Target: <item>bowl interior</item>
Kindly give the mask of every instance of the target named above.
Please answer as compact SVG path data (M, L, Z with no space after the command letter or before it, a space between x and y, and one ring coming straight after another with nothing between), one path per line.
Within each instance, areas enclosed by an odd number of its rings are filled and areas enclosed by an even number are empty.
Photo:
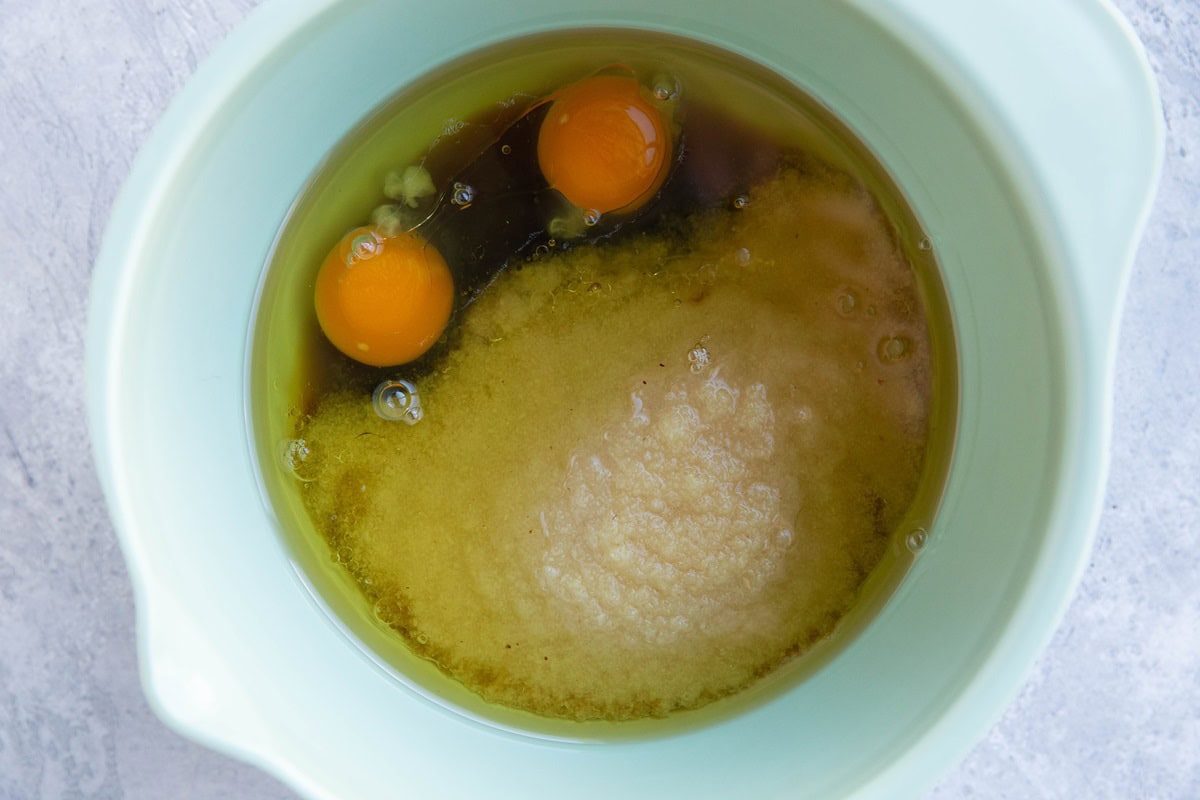
M568 10L540 0L483 8L452 2L403 10L383 0L331 3L292 30L246 32L273 42L229 94L213 93L194 120L169 181L160 184L120 290L121 333L107 389L116 431L109 435L123 472L145 481L114 496L115 511L149 534L130 556L145 604L150 692L164 711L214 741L271 765L312 793L371 796L401 784L416 792L470 796L535 780L548 791L575 796L662 793L666 786L702 797L744 793L835 796L905 785L963 747L943 722L985 669L1024 669L997 656L1012 621L1025 604L1039 557L1054 541L1059 488L1069 475L1079 387L1063 269L1035 219L1031 191L1005 170L986 113L946 88L922 55L919 41L903 41L875 18L847 3L807 7L793 20L756 4L730 14L717 4L578 3ZM494 41L545 30L600 24L676 32L748 56L803 88L837 113L877 155L911 202L937 252L958 338L960 395L957 445L942 506L926 547L903 585L869 627L830 666L750 712L689 735L651 742L595 746L541 743L469 722L389 680L331 624L296 575L259 492L245 411L247 341L256 287L276 231L309 175L350 127L395 90L439 64Z
M301 580L364 653L408 688L479 720L516 730L573 741L603 741L675 734L714 722L765 701L828 662L882 607L914 559L904 537L916 528L924 529L936 509L952 448L957 391L949 313L929 246L917 244L925 234L879 166L827 112L805 97L794 98L806 110L788 117L763 112L763 106L796 91L778 78L690 40L636 32L590 29L514 39L421 77L366 117L319 167L292 208L277 237L256 301L246 380L247 404L262 490ZM696 711L617 724L548 719L489 704L412 652L384 622L306 511L304 497L313 482L289 453L321 375L326 357L341 362L324 341L313 314L314 276L331 242L371 217L386 170L421 161L429 144L453 121L480 109L485 119L497 98L544 95L549 83L614 63L647 63L655 65L645 70L671 69L683 76L690 97L719 98L738 126L765 132L789 124L787 136L800 138L807 153L871 186L915 272L936 276L920 286L931 332L936 388L927 456L928 467L904 520L896 524L891 543L851 611L838 622L836 633L753 687ZM373 371L375 382L405 370Z

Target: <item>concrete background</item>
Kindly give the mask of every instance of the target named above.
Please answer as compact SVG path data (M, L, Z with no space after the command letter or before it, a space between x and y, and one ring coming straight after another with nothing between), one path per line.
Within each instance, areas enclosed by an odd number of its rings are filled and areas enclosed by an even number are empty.
M262 773L178 737L151 715L138 682L130 585L91 464L82 393L85 318L90 271L115 194L151 126L206 53L256 4L254 0L0 0L0 798L292 798L294 793ZM1014 703L965 761L944 777L929 798L1200 798L1200 342L1200 7L1195 0L1116 0L1146 43L1162 89L1168 132L1166 172L1133 275L1122 324L1116 387L1113 463L1097 545L1067 618Z

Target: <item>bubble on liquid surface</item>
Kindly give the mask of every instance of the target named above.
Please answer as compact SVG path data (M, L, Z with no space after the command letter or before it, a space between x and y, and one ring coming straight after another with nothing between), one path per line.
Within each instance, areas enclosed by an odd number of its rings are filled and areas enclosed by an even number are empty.
M601 213L594 209L588 209L584 211L583 220L584 224L590 227L598 224L601 218Z
M913 344L905 337L899 336L881 338L876 352L881 363L895 363L905 359L911 354Z
M401 421L410 425L417 424L423 417L423 410L416 386L407 380L394 379L380 383L373 392L372 399L373 408L378 416L388 421Z
M470 205L474 201L475 191L473 187L465 183L457 182L452 187L451 202L455 205L464 208Z
M918 242L917 246L919 250L924 251L928 251L932 250L933 245L931 240L927 237L922 237Z
M706 346L702 343L698 343L687 353L687 359L689 363L689 369L694 373L699 373L708 367L711 362L711 355Z
M347 265L373 257L380 250L380 241L371 233L364 233L354 238L351 242L349 252L346 257Z
M924 548L928 540L928 534L926 530L922 528L916 528L907 535L905 539L905 544L909 551L913 553L918 553Z
M743 194L735 197L732 204L735 209L740 210L747 208L750 204L750 199L747 195Z
M507 144L503 144L500 149L503 155L509 155L512 151L512 147Z
M735 260L739 266L745 266L749 264L752 258L751 253L748 248L742 247L735 250Z
M656 100L663 103L671 101L677 98L679 91L677 82L672 76L666 75L659 75L654 78L652 93Z
M285 469L295 472L304 461L306 461L311 451L305 439L286 440L281 444L280 453L281 461Z
M856 293L851 290L846 289L837 296L836 301L836 307L839 314L845 317L851 315L857 310L859 303Z

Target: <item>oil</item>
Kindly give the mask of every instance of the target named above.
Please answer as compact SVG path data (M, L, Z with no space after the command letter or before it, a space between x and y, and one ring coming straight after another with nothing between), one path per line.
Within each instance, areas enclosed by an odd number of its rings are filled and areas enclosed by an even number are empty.
M444 68L389 102L349 136L314 177L284 225L264 280L255 326L249 398L264 486L300 572L349 632L400 679L472 716L535 734L600 739L673 732L758 703L817 668L871 618L902 579L934 517L949 459L956 395L952 330L932 250L886 171L832 114L780 78L730 55L668 36L588 30L512 43ZM416 215L455 268L460 299L447 336L420 362L389 370L364 367L337 355L315 329L311 308L312 275L331 242L391 204L380 190L415 163L427 170L444 201ZM645 77L659 101L675 104L682 145L676 171L643 215L594 220L563 235L548 223L571 212L529 167L530 132L539 97L615 63ZM371 391L387 384L421 400L416 424L400 425L377 414Z

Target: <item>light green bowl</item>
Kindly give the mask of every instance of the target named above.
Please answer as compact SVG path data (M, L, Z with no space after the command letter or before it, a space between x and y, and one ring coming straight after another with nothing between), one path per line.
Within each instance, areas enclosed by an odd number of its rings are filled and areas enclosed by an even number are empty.
M900 797L916 795L964 752L1001 711L1057 623L1088 555L1106 473L1112 367L1119 300L1160 167L1162 131L1154 83L1138 43L1107 3L1078 0L819 2L676 0L443 0L426 4L380 0L275 0L258 9L199 72L160 122L119 198L95 272L89 332L88 393L97 465L137 591L141 667L147 695L164 720L191 737L264 767L312 797ZM925 552L880 616L829 666L770 702L722 723L672 738L621 744L551 744L472 723L400 685L357 649L304 590L258 493L244 411L246 350L253 297L272 238L305 179L345 132L397 88L438 64L489 43L537 31L601 24L681 33L749 56L793 80L835 110L871 146L909 198L938 252L957 330L961 389L958 439L946 496Z

